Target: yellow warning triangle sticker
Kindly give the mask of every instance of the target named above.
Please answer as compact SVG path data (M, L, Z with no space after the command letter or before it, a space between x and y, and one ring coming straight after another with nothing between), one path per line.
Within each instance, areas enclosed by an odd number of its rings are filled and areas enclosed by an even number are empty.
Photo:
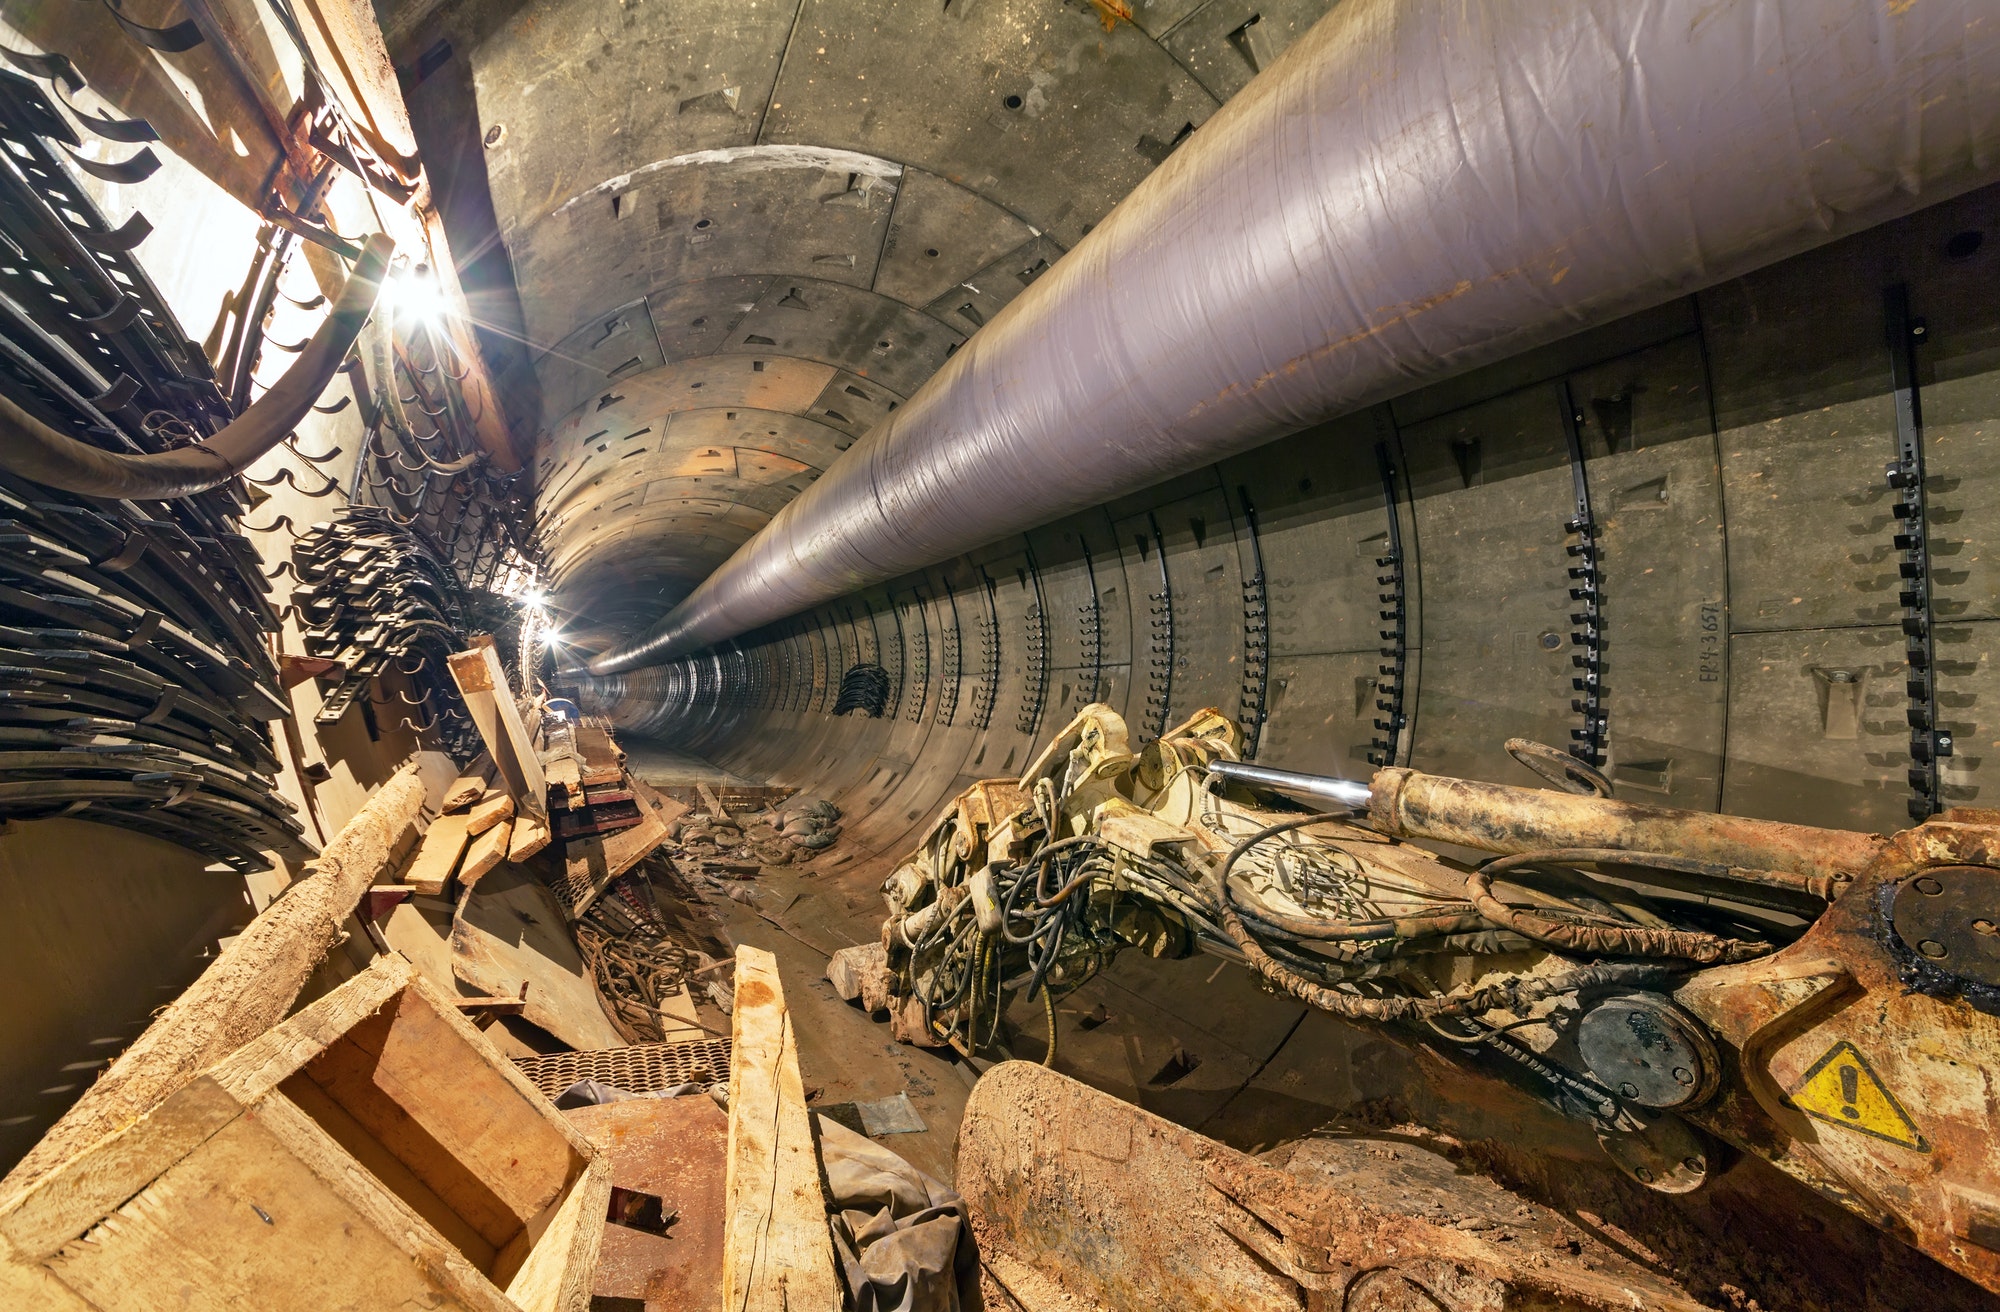
M1801 1110L1815 1118L1921 1152L1928 1152L1930 1148L1898 1101L1852 1043L1843 1039L1827 1051L1806 1073L1790 1093L1791 1100Z

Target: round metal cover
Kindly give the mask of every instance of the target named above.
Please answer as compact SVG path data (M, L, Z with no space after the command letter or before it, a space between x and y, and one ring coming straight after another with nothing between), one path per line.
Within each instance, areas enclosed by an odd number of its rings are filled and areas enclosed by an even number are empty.
M1576 1033L1579 1051L1593 1077L1625 1101L1652 1108L1668 1109L1691 1105L1711 1095L1719 1078L1715 1047L1701 1024L1663 996L1638 993L1616 996L1599 1003L1583 1016Z
M1904 944L1924 962L1940 972L2000 988L2000 869L1972 866L1946 866L1926 869L1897 889L1891 908L1892 927Z
M1669 1115L1622 1130L1599 1128L1598 1142L1615 1165L1628 1176L1658 1193L1682 1194L1694 1191L1706 1182L1717 1166L1716 1151L1701 1133L1676 1116Z

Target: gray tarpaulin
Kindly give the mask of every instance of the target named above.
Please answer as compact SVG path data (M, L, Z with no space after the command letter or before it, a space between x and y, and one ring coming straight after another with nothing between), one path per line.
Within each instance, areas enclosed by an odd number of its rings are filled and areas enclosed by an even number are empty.
M835 1245L856 1312L956 1312L976 1305L977 1263L961 1197L890 1150L821 1115L817 1119Z

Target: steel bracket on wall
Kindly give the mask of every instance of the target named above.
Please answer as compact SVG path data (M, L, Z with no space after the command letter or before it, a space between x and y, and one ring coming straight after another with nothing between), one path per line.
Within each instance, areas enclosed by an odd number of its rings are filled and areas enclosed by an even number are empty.
M1386 442L1379 442L1375 448L1387 520L1386 552L1375 560L1382 572L1378 575L1380 618L1388 627L1379 630L1382 662L1378 666L1375 730L1367 760L1378 767L1398 764L1400 740L1407 721L1405 702L1407 663L1407 621L1405 562L1400 523L1397 470Z
M1897 284L1885 292L1885 316L1892 371L1897 457L1885 467L1887 484L1896 494L1893 543L1900 556L1898 570L1906 652L1907 721L1910 729L1909 814L1918 822L1941 811L1941 760L1953 754L1952 732L1938 725L1934 633L1935 623L1920 398L1916 375L1916 349L1928 339L1924 320L1910 318L1907 287Z
M1604 647L1601 603L1600 546L1591 503L1581 438L1582 417L1566 380L1559 385L1559 404L1573 480L1574 512L1564 525L1567 533L1577 539L1565 548L1572 562L1568 569L1570 600L1580 608L1570 613L1572 645L1582 649L1572 655L1572 665L1580 672L1570 681L1577 696L1571 700L1571 710L1582 717L1581 727L1571 729L1570 755L1594 767L1604 764L1608 717L1603 701L1605 690L1601 680Z
M943 727L949 727L953 724L958 706L963 664L961 634L955 592L947 579L945 586L946 611L940 613L941 620L949 620L941 635L941 675L938 719L934 722Z
M905 718L913 722L921 722L926 705L930 667L930 633L928 623L928 601L920 590L912 590L911 604L918 622L918 643L910 662L909 686L913 692L905 711Z
M1022 704L1016 727L1022 733L1032 735L1037 731L1045 704L1049 673L1049 643L1043 585L1033 550L1029 547L1026 553L1026 568L1034 594L1028 605L1025 624L1025 668Z
M1078 607L1080 659L1088 674L1078 700L1078 706L1105 700L1108 694L1103 677L1102 609L1094 568L1094 561L1085 539L1079 534L1089 592L1088 602Z
M995 706L1001 672L1001 642L995 582L982 566L979 572L987 612L980 618L981 659L981 677L974 690L972 711L974 728L982 732L989 728Z
M1160 590L1149 594L1151 623L1148 689L1145 699L1151 738L1163 736L1169 725L1175 651L1173 600L1164 539L1156 517L1149 511L1148 521L1157 557L1160 576Z
M1258 530L1257 513L1247 487L1239 486L1238 492L1242 507L1253 567L1252 575L1243 583L1243 642L1244 656L1239 719L1243 734L1243 759L1254 761L1266 716L1266 694L1268 678L1269 626L1267 584Z

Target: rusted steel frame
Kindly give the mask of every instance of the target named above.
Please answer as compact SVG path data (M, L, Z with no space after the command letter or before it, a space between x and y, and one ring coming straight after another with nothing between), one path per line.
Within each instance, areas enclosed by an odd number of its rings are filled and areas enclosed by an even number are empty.
M58 433L6 399L0 397L0 467L48 486L86 495L147 499L173 499L192 495L216 487L246 469L279 444L310 409L336 373L373 308L394 243L378 233L369 243L335 306L288 372L239 417L204 442L163 452L134 455L106 451Z
M274 51L270 49L268 38L251 7L224 0L183 0L184 6L229 76L239 97L250 106L282 156L283 164L303 189L312 177L315 153L303 140L302 124L294 124L291 105L280 100L289 94ZM252 208L261 210L265 197L241 198Z
M1786 872L1806 877L1800 889L1826 898L1877 860L1887 841L1877 835L1659 807L1430 775L1402 768L1387 768L1376 773L1369 798L1370 821L1382 833L1450 842L1482 850L1513 854L1561 848L1591 848L1666 853L1729 867Z

